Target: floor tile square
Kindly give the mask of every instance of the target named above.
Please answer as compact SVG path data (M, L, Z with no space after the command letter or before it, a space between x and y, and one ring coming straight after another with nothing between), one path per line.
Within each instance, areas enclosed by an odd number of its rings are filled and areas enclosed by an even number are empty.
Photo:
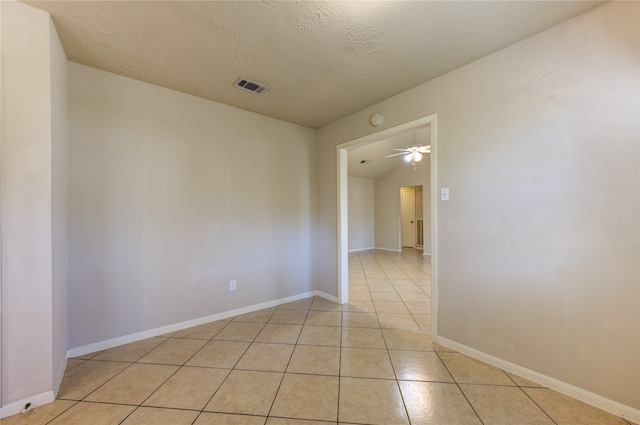
M307 299L303 299L283 304L282 304L277 308L280 310L284 309L303 310L308 311L310 308L313 301L313 298L305 298Z
M339 381L338 377L311 375L300 375L287 373L284 377L271 411L270 416L305 419L336 421L338 409L338 395Z
M295 344L297 341L303 326L301 325L278 324L272 323L265 324L265 326L255 339L255 342Z
M284 372L287 367L295 346L287 344L253 343L248 349L235 367L235 369L266 371Z
M440 357L449 371L457 383L499 385L515 386L515 384L504 371L500 369L467 356L459 353L440 353Z
M455 382L436 353L431 351L407 351L389 350L389 354L398 380L422 381Z
M431 339L428 333L422 330L407 330L383 329L382 331L388 349L393 350L410 350L433 351L433 348L431 344Z
M341 359L340 376L368 378L395 379L395 375L386 349L354 348L343 347L341 351Z
M164 408L142 407L138 407L121 425L147 425L151 424L156 425L191 425L200 412L195 411L168 409Z
M108 403L127 404L139 405L167 380L179 368L175 366L151 364L142 364L136 363L131 366L102 386L85 398L85 401L91 401Z
M232 369L248 348L250 344L248 342L232 341L223 341L213 340L208 343L186 363L187 366L206 367Z
M431 313L431 303L404 302L406 303L405 304L411 314L416 315L430 315Z
M436 425L445 424L468 425L482 425L482 423L456 384L425 382L411 382L401 381L400 386L406 405L412 425Z
M374 304L382 302L398 302L402 303L400 296L395 292L371 292L371 299L373 300ZM395 312L394 310L389 312Z
M345 378L340 379L340 400L339 421L363 424L379 425L392 424L409 424L403 401L398 386L397 381L393 380L366 379L360 378Z
M382 332L380 329L368 328L342 328L342 347L365 348L377 348L384 349L386 347Z
M342 311L342 305L328 300L321 297L316 296L314 299L310 308L310 310L333 311Z
M319 421L305 420L297 419L275 418L272 417L267 420L266 425L332 425L336 422Z
M248 313L237 316L233 319L233 322L238 322L261 323L267 323L273 314L276 310L276 308L271 308L263 309Z
M265 325L262 323L232 322L230 322L226 327L217 334L214 338L216 340L241 341L252 342Z
M354 300L350 299L348 303L343 306L343 312L360 312L375 313L375 308L373 302L368 300Z
M343 326L348 327L356 327L379 328L380 326L377 317L378 316L374 313L345 312L343 314Z
M94 360L117 361L130 362L134 362L142 357L161 344L168 340L165 338L154 337L135 342L114 347L103 351L92 359Z
M334 311L310 310L304 325L325 326L341 326L342 322L342 312Z
M486 385L480 385L460 384L460 388L482 421L486 425L508 425L516 423L523 425L554 425L554 423L519 387L510 387Z
M404 314L409 315L410 313L406 307L403 302L385 301L374 301L374 305L378 314L384 313L399 314Z
M53 425L84 425L88 424L97 425L106 425L119 424L132 412L137 408L135 406L115 405L99 403L79 402L59 416L49 424ZM2 420L3 425L7 423L5 419ZM36 422L28 422L34 424Z
M294 351L286 372L293 373L328 375L338 375L340 370L340 348L336 347L297 345Z
M305 325L302 330L298 341L298 345L340 346L341 341L342 327L312 326Z
M139 362L144 363L168 364L177 365L182 365L186 362L199 350L206 344L207 340L193 339L185 339L173 338L168 340L151 351L139 360Z
M512 373L504 371L507 373L507 374L518 386L523 387L543 388L547 388L544 386L524 378Z
M191 367L182 367L151 395L142 405L148 406L196 410L202 410L214 393L219 387L227 376L230 371L226 369L205 368Z
M428 331L430 334L432 330L432 316L430 315L420 315L414 314L413 317L416 322L421 330Z
M300 325L304 324L308 313L306 310L292 310L278 309L273 315L270 319L269 323L281 324Z
M94 390L115 376L129 366L131 363L104 361L97 361L89 360L73 369L68 373L64 375L58 394L58 398L62 399L81 400Z
M263 416L240 415L236 414L213 413L203 412L198 418L194 424L195 425L264 425L267 418Z
M380 323L382 328L395 329L419 329L419 325L417 323L414 319L412 315L407 313L408 314L390 313L378 313L378 319Z
M215 394L204 410L208 411L224 413L232 413L267 416L271 407L281 382L283 373L253 371L233 370Z

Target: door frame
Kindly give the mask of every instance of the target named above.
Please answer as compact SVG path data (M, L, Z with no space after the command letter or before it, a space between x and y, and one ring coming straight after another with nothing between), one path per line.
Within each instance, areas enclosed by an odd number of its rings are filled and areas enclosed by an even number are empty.
M408 132L426 128L430 129L431 152L430 157L430 174L431 244L432 285L431 294L432 316L432 334L435 339L438 334L437 306L438 302L438 250L437 223L438 217L437 212L438 200L437 195L438 191L437 154L437 113L421 118L342 143L336 146L337 174L337 244L338 286L338 303L343 304L348 303L348 175L347 171L348 165L348 149L373 143ZM423 187L427 185L425 181Z

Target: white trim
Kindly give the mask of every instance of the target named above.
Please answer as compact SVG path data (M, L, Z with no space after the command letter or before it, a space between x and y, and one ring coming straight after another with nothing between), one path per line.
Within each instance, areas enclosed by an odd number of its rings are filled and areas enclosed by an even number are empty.
M337 289L339 304L345 304L348 302L348 285L344 283L348 281L348 185L348 176L347 172L348 164L348 154L346 149L342 149L340 144L337 148L337 170L338 174L337 179L337 233L338 251L337 249L338 285Z
M318 296L333 302L336 303L338 303L338 301L337 297L330 295L322 291L314 291L316 296Z
M16 414L26 412L40 406L53 402L55 398L54 392L50 390L45 392L12 402L0 407L0 420ZM27 403L30 403L29 409L25 410L24 408Z
M215 314L156 328L130 334L101 341L70 349L67 352L67 357L71 358L103 350L125 344L168 333L173 332L219 320L240 315L302 299L314 296L319 296L327 299L336 302L336 298L320 291L311 291L305 293L270 301Z
M515 374L571 397L620 417L630 420L637 423L640 422L640 410L623 404L548 376L524 367L499 358L443 337L437 336L433 340L441 345L455 350L468 356Z
M377 249L374 247L369 247L367 248L363 248L348 250L349 253L356 252L371 250Z
M431 180L430 184L431 198L431 225L432 279L432 334L437 336L437 234L435 230L437 226L437 199L436 195L437 189L437 114L432 114L392 127L336 145L337 197L337 255L338 299L341 304L348 302L348 204L347 199L348 193L347 174L348 162L348 149L377 142L396 135L429 127L431 137L430 141L432 148L430 159Z
M59 390L66 368L68 360L68 358L65 352L65 357L59 369L58 374L55 378L54 384L53 387L54 397L57 397Z
M400 249L394 249L388 248L376 247L373 249L385 251L398 252L402 252L402 250Z

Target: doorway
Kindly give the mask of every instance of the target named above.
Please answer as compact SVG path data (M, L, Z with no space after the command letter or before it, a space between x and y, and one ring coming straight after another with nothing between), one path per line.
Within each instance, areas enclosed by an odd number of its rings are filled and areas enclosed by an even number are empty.
M432 335L437 337L437 293L438 281L437 242L437 146L437 118L434 114L365 136L340 144L336 147L337 151L337 209L338 215L337 219L338 285L338 302L343 304L348 302L348 205L347 197L348 193L348 150L355 147L373 143L402 134L422 129L429 129L431 148L430 162L430 230L430 246L432 269L432 290L431 294L432 314Z
M424 243L424 235L423 196L423 186L408 186L400 188L400 213L401 219L400 223L401 229L401 248L412 248L423 249Z

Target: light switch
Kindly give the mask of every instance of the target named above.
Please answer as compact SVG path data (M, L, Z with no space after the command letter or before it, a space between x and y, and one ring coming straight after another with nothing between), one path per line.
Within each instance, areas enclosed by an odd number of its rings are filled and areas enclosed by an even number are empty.
M441 188L441 201L448 201L449 199L449 188Z

